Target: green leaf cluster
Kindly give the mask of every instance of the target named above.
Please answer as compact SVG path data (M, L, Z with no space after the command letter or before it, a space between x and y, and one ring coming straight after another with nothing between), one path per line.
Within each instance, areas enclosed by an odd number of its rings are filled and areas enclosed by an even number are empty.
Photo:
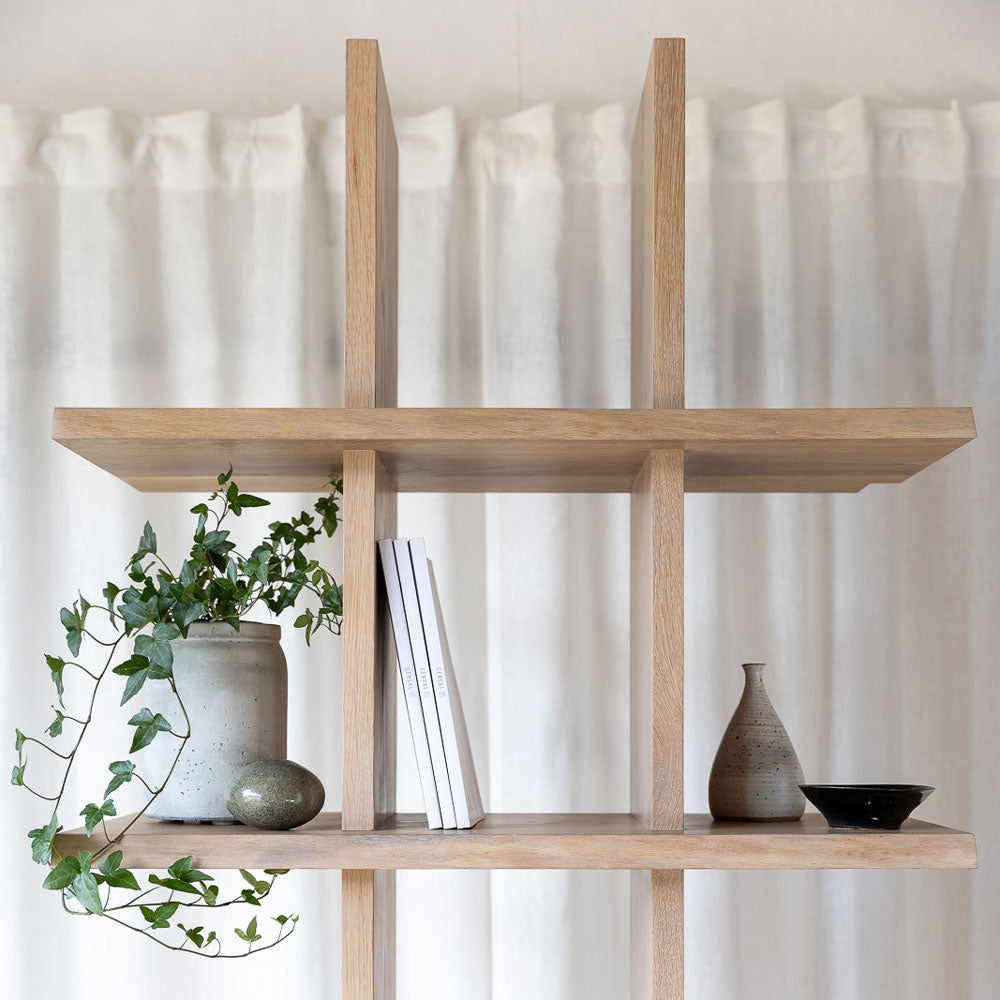
M177 892L204 896L209 905L214 905L218 891L214 886L206 888L206 884L214 881L213 877L192 867L194 859L190 856L176 860L168 869L166 878L156 875L149 875L149 883ZM209 888L213 891L206 891Z
M133 753L149 745L160 732L172 732L171 723L160 713L153 713L148 707L144 707L128 721L128 725L136 727L129 753Z
M76 857L71 855L64 858L51 870L43 883L43 888L54 890L67 890L69 895L74 898L89 912L100 915L104 910L98 887L98 878L104 879L104 875L96 876L91 872L93 853L88 851L80 851Z
M74 856L59 857L53 844L60 829L57 818L77 752L93 720L96 694L106 676L122 678L120 704L124 706L149 684L167 684L187 719L174 676L174 641L187 636L191 625L199 621L224 621L238 632L241 621L259 604L277 616L302 601L306 605L293 620L308 642L320 628L339 635L343 610L343 590L329 571L307 552L320 538L332 536L339 525L342 481L331 481L331 492L318 498L312 508L282 521L273 521L248 554L239 550L229 522L249 509L267 506L268 500L239 490L231 468L217 477L218 488L203 502L190 508L195 520L191 544L176 573L165 560L150 522L146 522L120 582L106 581L100 602L92 603L81 594L59 612L69 656L45 653L45 662L59 701L45 734L54 740L63 736L67 719L81 727L77 742L64 753L45 742L15 730L16 761L10 782L53 804L49 822L28 832L33 861L47 866L58 859L43 881L44 888L59 891L91 914L103 915L106 907L145 922L132 928L177 951L189 943L209 958L221 954L221 939L200 925L175 924L185 935L180 945L167 944L152 933L169 929L179 906L259 905L284 869L265 869L268 880L241 869L246 886L220 904L218 886L210 875L193 867L193 857L180 858L164 872L148 875L149 888L141 891L134 872L122 867L123 851L112 850L123 833L111 837L104 823L118 812L111 794L134 778L155 798L169 780L174 768L154 786L138 773L132 759L111 761L104 795L86 804L80 812L88 838L101 828L106 841ZM66 762L62 782L55 794L46 794L25 783L25 744L30 741ZM133 731L129 753L137 753L166 732L177 738L175 765L191 732L175 732L167 716L143 706L127 720ZM69 667L93 681L88 709L79 712L64 705ZM255 918L234 933L252 949L262 938ZM79 661L83 648L98 645L104 666L91 668ZM133 902L111 904L111 889L140 894ZM280 915L276 944L298 917ZM201 951L214 943L220 948L214 954ZM159 889L167 898L154 898Z
M262 935L257 933L257 918L253 917L249 922L245 930L237 927L234 930L237 936L251 945L256 942L262 939Z
M90 803L85 806L80 815L84 817L86 830L88 837L91 836L94 829L106 817L111 817L116 815L116 809L113 801L106 798L102 805L99 806L95 803Z

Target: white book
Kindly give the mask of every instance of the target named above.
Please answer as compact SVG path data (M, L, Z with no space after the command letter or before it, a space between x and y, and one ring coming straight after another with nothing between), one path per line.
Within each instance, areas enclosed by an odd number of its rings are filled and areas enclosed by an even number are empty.
M395 539L394 546L411 648L434 776L440 808L442 825L446 829L455 829L457 824L437 707L416 587L413 567L406 539Z
M439 597L431 563L427 558L424 539L411 539L409 544L435 693L458 829L471 828L483 818L484 811L472 756L467 729L446 635Z
M400 675L429 829L442 828L442 819L414 663L412 655L400 581L392 539L382 539L378 543Z

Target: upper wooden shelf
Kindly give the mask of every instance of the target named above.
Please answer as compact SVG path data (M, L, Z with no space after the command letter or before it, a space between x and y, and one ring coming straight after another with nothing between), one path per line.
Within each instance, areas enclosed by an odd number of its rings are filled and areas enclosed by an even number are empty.
M179 857L193 855L198 868L417 869L939 869L976 868L976 843L972 834L920 821L907 821L901 831L831 831L818 814L807 814L801 821L773 823L716 823L708 815L687 815L684 832L650 832L631 814L489 814L473 830L429 831L423 814L399 814L375 831L342 831L340 813L324 813L302 828L285 832L263 831L241 826L187 825L140 819L119 845L125 855L125 864L137 868L166 867ZM59 835L56 848L64 854L94 847L82 829ZM131 817L122 817L108 823L112 836Z
M975 437L974 417L970 408L763 410L629 410L385 408L379 409L178 409L56 408L53 421L53 439L142 491L204 491L214 487L217 473L232 464L243 489L318 492L342 467L344 449L375 449L402 492L628 492L650 450L684 447L685 487L688 492L855 492L872 483L899 483Z

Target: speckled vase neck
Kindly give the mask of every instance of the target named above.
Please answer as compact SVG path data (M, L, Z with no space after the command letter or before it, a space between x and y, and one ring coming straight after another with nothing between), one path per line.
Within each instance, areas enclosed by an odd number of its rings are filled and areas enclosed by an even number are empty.
M804 780L797 756L786 731L768 696L763 679L764 663L744 663L745 682L742 697L726 729L714 761L709 782L709 802L712 815L719 820L750 820L773 821L798 819L804 811L805 799L799 787Z

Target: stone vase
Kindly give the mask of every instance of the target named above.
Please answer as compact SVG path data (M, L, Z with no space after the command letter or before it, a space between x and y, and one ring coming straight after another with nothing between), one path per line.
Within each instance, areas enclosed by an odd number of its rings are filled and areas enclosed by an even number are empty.
M804 812L805 798L798 786L804 781L800 764L787 733L766 692L762 676L765 663L747 663L742 665L745 673L745 684L742 697L726 729L714 761L709 782L709 805L712 816L718 820L773 821L798 819Z
M280 643L280 626L241 621L239 633L223 622L192 623L187 638L173 640L175 684L190 719L191 735L164 791L154 800L147 813L151 818L192 822L233 823L226 801L227 789L239 771L251 762L286 758L287 721L287 667ZM168 734L161 734L137 757L137 768L154 787L162 782L177 751L178 741ZM184 733L186 724L168 684L161 682L147 683L137 700L165 716L177 732Z

